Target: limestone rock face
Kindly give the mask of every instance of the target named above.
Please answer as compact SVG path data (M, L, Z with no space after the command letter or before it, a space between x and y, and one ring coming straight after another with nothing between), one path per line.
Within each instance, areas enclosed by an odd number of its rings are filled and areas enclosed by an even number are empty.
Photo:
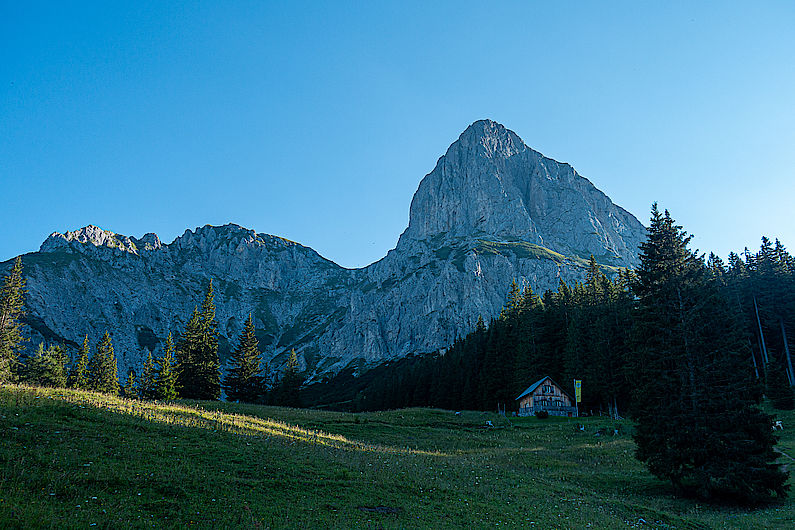
M638 258L638 245L645 234L642 226L636 218L611 202L609 198L581 176L569 165L547 158L526 146L516 134L496 122L481 120L471 125L438 161L434 170L423 179L411 205L409 227L400 239L421 240L439 234L460 237L484 236L488 238L527 241L567 255L588 257L592 254L602 262L620 265L634 264Z
M179 334L212 278L214 284L222 359L226 359L249 313L253 315L261 349L275 367L282 365L290 348L298 350L302 369L313 379L355 363L360 369L410 354L437 351L472 330L479 316L487 319L499 313L512 279L530 284L537 292L556 287L559 280L582 279L586 260L592 254L607 267L631 267L638 263L638 245L646 235L643 226L568 165L549 159L529 148L515 133L492 121L481 120L468 127L421 182L411 204L409 225L393 250L375 264L359 269L345 269L297 243L233 225L203 227L187 231L168 245L151 233L139 238L120 235L92 226L46 238L39 252L23 255L32 346L43 340L77 345L87 333L94 342L107 330L112 333L121 377L131 368L139 369L147 350L158 352L168 333Z

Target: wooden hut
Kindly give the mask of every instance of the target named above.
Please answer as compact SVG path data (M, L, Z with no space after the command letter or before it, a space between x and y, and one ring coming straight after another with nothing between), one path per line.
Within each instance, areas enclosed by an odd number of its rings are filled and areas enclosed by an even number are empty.
M518 416L528 416L540 411L545 411L551 416L555 416L572 417L576 416L576 408L573 400L570 395L565 392L562 387L553 381L549 376L545 376L530 386L515 399L519 404Z

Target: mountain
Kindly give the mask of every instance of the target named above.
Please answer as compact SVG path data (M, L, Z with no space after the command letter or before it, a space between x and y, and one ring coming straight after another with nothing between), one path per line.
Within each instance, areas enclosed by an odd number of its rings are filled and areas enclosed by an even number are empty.
M472 329L480 315L487 319L500 313L510 281L528 282L537 292L556 287L559 280L581 279L591 253L605 268L632 267L638 263L638 247L646 231L636 218L618 206L569 165L552 160L529 148L515 133L490 120L480 120L468 127L422 180L411 204L409 224L394 249L379 261L361 269L345 269L298 243L233 225L200 227L164 245L154 233L135 239L90 226L66 234L52 233L38 251L23 256L28 289L28 323L34 343L45 340L77 345L87 332L94 342L106 329L112 332L121 374L139 365L147 350L157 350L169 332L179 333L212 277L215 286L222 359L226 358L248 314L252 313L265 357L278 367L291 347L298 351L302 367L313 380L352 364L359 369L408 355L439 350Z

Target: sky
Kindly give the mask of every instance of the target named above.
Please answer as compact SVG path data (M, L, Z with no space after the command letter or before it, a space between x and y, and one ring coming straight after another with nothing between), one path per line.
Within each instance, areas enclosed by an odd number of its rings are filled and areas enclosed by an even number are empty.
M646 225L654 200L695 236L692 247L720 254L758 248L761 235L777 238L795 251L795 2L534 2L530 1L228 2L0 2L0 261L35 250L51 232L73 230L89 224L134 237L155 231L165 243L199 225L232 223L297 241L346 267L362 267L384 256L407 225L410 201L422 177L468 125L481 118L494 119L517 133L533 149L572 166Z

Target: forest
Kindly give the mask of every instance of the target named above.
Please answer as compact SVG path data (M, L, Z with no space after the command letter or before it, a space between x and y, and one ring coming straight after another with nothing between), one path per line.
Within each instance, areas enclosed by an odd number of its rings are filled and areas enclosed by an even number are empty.
M305 403L350 411L394 409L417 406L428 406L459 410L515 410L514 399L533 382L548 374L573 396L573 379L582 380L582 412L620 416L630 407L636 383L634 356L645 340L638 325L637 272L625 269L609 277L592 257L583 282L566 283L561 281L556 291L534 292L531 285L511 283L501 315L487 323L480 319L475 329L442 352L399 360L354 377L352 370L345 370L325 382L305 389ZM752 372L758 394L766 393L782 409L794 408L790 387L794 384L789 342L795 334L795 261L780 241L763 237L758 252L730 253L727 263L714 254L696 256L708 280L696 296L707 297L707 290L716 289L729 312L719 322L703 324L721 329L729 327L740 335L740 353L748 362L742 369Z
M706 258L689 249L692 237L654 203L646 241L640 245L640 266L607 276L592 255L583 282L561 283L556 291L537 295L530 286L512 282L501 314L487 325L481 319L471 333L435 355L406 360L378 370L357 385L351 374L342 374L316 389L315 398L354 410L375 410L430 406L443 409L508 411L516 408L515 399L526 386L548 375L573 391L574 379L583 382L581 410L585 415L606 414L615 420L626 414L632 418L636 457L658 478L669 481L680 494L715 501L756 503L786 496L788 471L778 460L782 453L774 448L778 439L772 432L774 417L764 408L793 409L793 373L788 341L795 316L795 262L781 243L764 238L757 253L730 254L727 264L712 254Z

